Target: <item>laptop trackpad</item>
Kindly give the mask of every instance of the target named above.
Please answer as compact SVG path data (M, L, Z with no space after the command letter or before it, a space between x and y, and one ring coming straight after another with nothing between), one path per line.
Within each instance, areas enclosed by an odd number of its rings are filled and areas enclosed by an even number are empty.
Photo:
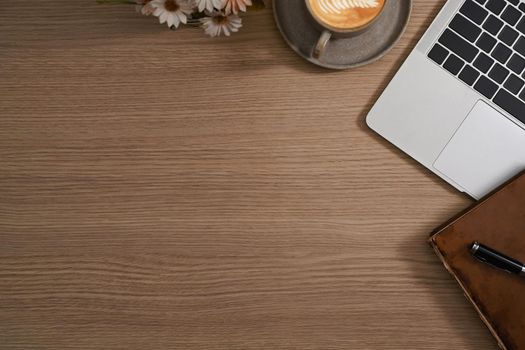
M525 130L521 128L484 102L479 100L434 164L435 168L465 189L473 197L480 198L487 194L525 168Z

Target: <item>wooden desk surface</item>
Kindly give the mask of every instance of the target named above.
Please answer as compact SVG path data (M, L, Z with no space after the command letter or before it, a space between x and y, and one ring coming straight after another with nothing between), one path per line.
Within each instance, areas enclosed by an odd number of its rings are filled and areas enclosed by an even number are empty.
M409 29L395 49L378 63L352 71L332 72L307 64L287 47L275 27L270 9L245 16L244 30L229 39L208 39L196 28L173 32L147 18L135 14L132 5L97 5L93 0L5 1L0 9L0 341L1 349L419 349L497 349L494 341L426 243L430 230L472 202L367 129L363 117L444 1L416 0Z

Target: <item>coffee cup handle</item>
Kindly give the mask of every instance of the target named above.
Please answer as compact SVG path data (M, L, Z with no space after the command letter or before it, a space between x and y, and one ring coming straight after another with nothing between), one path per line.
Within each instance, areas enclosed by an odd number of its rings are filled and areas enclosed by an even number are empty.
M316 59L320 59L320 58L323 54L326 48L328 42L331 38L333 34L329 31L327 30L323 31L323 32L319 38L313 51L313 57Z

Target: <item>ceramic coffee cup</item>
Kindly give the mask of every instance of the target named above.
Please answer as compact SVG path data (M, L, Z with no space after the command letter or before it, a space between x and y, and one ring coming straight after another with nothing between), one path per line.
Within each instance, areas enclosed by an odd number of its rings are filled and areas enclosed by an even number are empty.
M304 0L307 8L314 23L322 32L314 48L313 53L314 58L319 59L323 54L327 45L331 38L340 38L358 35L369 29L375 23L382 13L385 6L385 2L391 0Z

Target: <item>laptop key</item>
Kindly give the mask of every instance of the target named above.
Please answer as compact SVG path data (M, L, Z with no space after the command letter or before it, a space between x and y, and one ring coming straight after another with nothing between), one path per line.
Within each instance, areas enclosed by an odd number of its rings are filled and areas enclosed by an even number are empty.
M503 9L506 5L506 1L504 0L489 0L487 4L485 6L486 8L497 15L499 15Z
M496 35L502 27L504 23L499 19L493 15L490 15L483 25L483 29L484 29L488 32L493 35Z
M504 89L500 89L494 97L493 102L501 108L519 120L525 123L525 103L508 92Z
M488 15L488 11L483 8L482 7L471 0L466 0L462 7L460 9L460 13L461 13L470 19L475 23L479 25L481 25L487 16Z
M428 54L428 57L438 64L440 65L442 64L449 53L449 51L439 44L437 42Z
M484 96L490 99L492 98L498 89L498 85L486 77L485 76L481 76L478 80L474 86L474 89L480 93Z
M489 53L490 53L498 41L487 33L482 33L482 34L476 43L476 46L483 50L484 52Z
M453 54L451 54L447 59L443 65L444 68L454 75L456 75L463 68L464 62L464 61L460 59L460 58Z
M525 90L524 90L519 94L519 98L523 101L525 101Z
M514 74L511 74L506 81L504 85L505 88L515 95L518 94L521 89L525 83L523 80Z
M519 4L518 8L523 12L525 12L525 2L524 4L523 2Z
M503 64L506 63L506 62L512 53L512 50L506 46L500 43L498 43L491 55L494 58Z
M502 19L509 24L513 26L517 23L521 16L521 12L512 6L507 6L501 15L501 19Z
M485 73L491 68L494 62L494 60L490 57L483 53L480 53L476 59L473 63L474 67L475 67L482 72Z
M458 77L464 82L468 85L471 86L476 80L480 75L480 73L469 65L466 65L461 72Z
M471 42L474 42L481 33L481 29L470 21L460 14L456 14L455 16L449 25L449 27L466 39Z
M507 0L514 5L519 5L517 4L521 1L519 0Z
M489 77L499 84L503 83L509 74L510 73L508 69L497 63L496 63L489 73Z
M524 101L525 101L525 89L519 94L519 98Z
M520 54L525 56L525 37L521 36L518 40L514 46L514 49Z
M507 25L503 28L503 29L498 36L498 40L499 39L504 43L510 46L515 42L519 35L519 33L518 32Z
M525 34L525 17L523 17L516 26L516 29L522 33Z
M507 67L517 74L519 75L525 68L525 59L520 56L516 54L513 54L513 55L510 59L507 64Z
M479 50L467 41L449 29L446 29L444 33L441 36L438 41L444 46L462 58L469 63L473 61Z

